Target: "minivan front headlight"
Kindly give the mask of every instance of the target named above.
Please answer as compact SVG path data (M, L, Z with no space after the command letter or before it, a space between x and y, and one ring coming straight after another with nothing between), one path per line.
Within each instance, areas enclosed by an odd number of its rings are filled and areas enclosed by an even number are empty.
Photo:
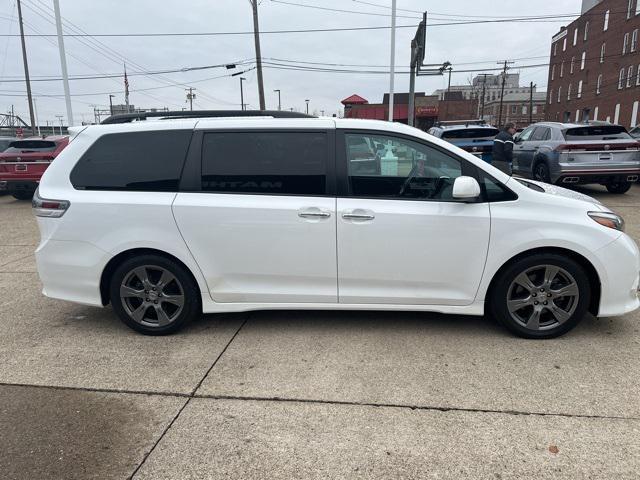
M625 227L625 223L623 218L615 213L609 212L591 211L587 213L592 219L603 226L624 232Z

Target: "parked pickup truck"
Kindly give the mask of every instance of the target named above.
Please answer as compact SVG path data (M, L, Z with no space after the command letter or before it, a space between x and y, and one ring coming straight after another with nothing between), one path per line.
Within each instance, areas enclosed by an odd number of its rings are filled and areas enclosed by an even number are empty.
M44 172L56 157L68 144L69 136L50 136L45 138L30 138L11 142L6 150L0 153L0 191L5 191L20 200L30 200L34 193Z

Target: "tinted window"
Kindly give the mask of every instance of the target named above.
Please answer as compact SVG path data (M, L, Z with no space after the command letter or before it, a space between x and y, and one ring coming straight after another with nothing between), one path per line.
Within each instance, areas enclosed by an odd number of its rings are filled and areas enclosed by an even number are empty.
M482 138L491 139L495 137L499 132L499 130L494 128L469 128L467 129L462 129L456 130L446 131L442 134L442 138L450 140L455 139L478 139Z
M527 129L523 130L523 132L519 134L519 135L517 139L519 141L529 141L532 134L535 129L535 127L528 127Z
M537 127L532 135L530 140L533 141L542 141L546 140L550 138L550 129L546 127Z
M454 179L462 175L462 165L460 160L436 149L413 141L379 135L357 134L345 134L350 194L354 196L435 200L453 200L452 190ZM368 151L364 154L352 145L368 145Z
M503 185L485 172L480 171L481 184L481 189L486 200L490 202L495 202L517 200L517 195Z
M615 125L605 125L601 126L587 126L567 129L564 134L566 140L597 140L630 139L631 137L624 127Z
M203 142L202 163L202 191L294 195L323 195L326 191L326 177L328 149L327 133L322 132L222 132L205 134ZM368 145L360 143L352 147L366 153Z
M170 130L153 132L140 132L104 135L97 140L82 157L72 171L70 178L74 187L79 189L104 190L157 191L177 191L182 168L192 134L192 130Z
M0 152L2 152L7 149L12 141L13 140L5 139L7 140L1 139L0 140Z
M45 152L54 151L56 148L56 143L52 141L36 140L25 140L23 141L14 141L10 143L8 149L7 147L6 153L16 153L21 152L26 153L31 151L34 152Z

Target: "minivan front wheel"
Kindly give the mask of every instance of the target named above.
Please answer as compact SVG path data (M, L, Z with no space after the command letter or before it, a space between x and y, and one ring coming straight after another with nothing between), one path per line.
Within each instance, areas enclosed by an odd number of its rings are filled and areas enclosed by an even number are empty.
M587 312L590 298L590 284L584 269L572 259L555 254L536 254L516 261L501 273L494 284L490 297L490 312L510 330L521 337L535 339L554 338L567 332L577 325Z
M192 278L184 268L176 262L164 257L153 255L141 255L126 260L115 269L110 282L110 298L113 308L123 322L136 331L149 335L164 335L173 333L181 329L184 325L198 316L201 312L199 295L199 290Z

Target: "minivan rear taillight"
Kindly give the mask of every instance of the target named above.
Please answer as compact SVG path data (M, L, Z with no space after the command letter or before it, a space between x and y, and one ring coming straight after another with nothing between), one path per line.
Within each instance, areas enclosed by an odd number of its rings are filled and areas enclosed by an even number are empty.
M35 190L32 201L32 207L35 215L39 217L58 218L62 216L70 206L70 202L66 200L61 200L45 199L40 197L38 189Z

